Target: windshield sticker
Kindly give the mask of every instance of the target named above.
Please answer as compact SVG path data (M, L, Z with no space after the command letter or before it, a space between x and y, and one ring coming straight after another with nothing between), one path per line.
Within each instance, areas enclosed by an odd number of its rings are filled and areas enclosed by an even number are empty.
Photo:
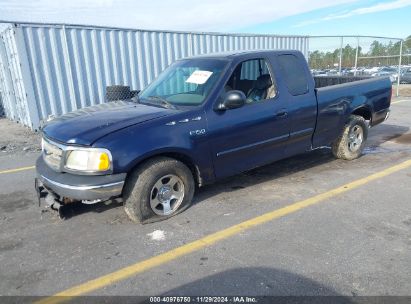
M191 83L198 84L200 85L206 83L209 78L213 73L214 72L207 71L197 70L193 72L186 81L186 82Z

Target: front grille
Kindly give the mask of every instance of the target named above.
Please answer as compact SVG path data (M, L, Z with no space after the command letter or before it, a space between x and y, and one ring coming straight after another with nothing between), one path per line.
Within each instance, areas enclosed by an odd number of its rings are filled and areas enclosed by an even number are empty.
M63 154L63 150L57 145L52 142L45 139L43 139L43 157L45 162L53 169L57 171L60 171L61 167L61 163Z

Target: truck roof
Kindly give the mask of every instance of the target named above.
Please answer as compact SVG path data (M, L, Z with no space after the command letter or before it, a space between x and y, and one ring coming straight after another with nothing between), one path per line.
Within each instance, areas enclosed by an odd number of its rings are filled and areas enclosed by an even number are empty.
M274 53L278 54L282 54L287 53L287 54L294 53L300 53L299 51L295 50L238 50L236 51L218 52L187 57L182 59L210 58L219 59L232 59L236 57L239 57L251 54L263 56Z

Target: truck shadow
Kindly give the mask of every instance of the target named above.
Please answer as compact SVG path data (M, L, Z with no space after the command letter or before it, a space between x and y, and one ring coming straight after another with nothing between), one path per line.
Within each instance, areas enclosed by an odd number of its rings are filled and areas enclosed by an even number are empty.
M101 213L109 210L117 208L122 206L122 203L117 202L114 200L110 200L108 201L102 202L94 204L84 204L80 202L76 202L62 206L59 211L60 218L65 219L69 219L72 217L91 212L97 213Z
M350 297L341 295L331 288L306 277L286 271L273 268L263 267L245 267L241 268L236 268L220 272L175 288L164 293L160 296L235 296L252 297L259 296L257 303L352 303ZM169 273L165 279L178 279L178 274ZM199 263L206 268L207 261L203 256L204 263ZM357 294L353 290L351 297Z
M307 304L335 304L368 303L367 297L358 298L355 291L351 291L351 295L347 296L338 294L335 290L311 279L279 269L264 267L245 267L241 268L235 268L217 273L191 282L159 294L150 297L133 295L120 297L116 296L80 296L75 298L75 302L98 304L103 303L146 304L159 302L204 303L246 303ZM159 275L164 286L170 282L173 286L177 280L185 280L192 275L179 271L178 273L168 272ZM134 286L137 293L139 286ZM206 262L200 264L206 266Z
M301 154L251 170L245 172L238 175L220 180L216 183L199 188L196 192L193 203L194 204L198 203L208 198L223 192L230 192L249 187L263 183L270 180L274 180L300 171L307 170L313 167L319 166L335 160L329 148L324 148Z

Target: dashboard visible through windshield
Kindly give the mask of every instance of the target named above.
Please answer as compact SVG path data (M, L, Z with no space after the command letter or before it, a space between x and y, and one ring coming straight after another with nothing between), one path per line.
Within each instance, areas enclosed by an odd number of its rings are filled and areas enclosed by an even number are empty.
M181 60L174 63L163 72L144 90L140 93L139 98L143 100L163 100L163 104L179 105L184 106L196 106L202 104L218 80L227 64L227 60L205 58L203 59L193 59Z

